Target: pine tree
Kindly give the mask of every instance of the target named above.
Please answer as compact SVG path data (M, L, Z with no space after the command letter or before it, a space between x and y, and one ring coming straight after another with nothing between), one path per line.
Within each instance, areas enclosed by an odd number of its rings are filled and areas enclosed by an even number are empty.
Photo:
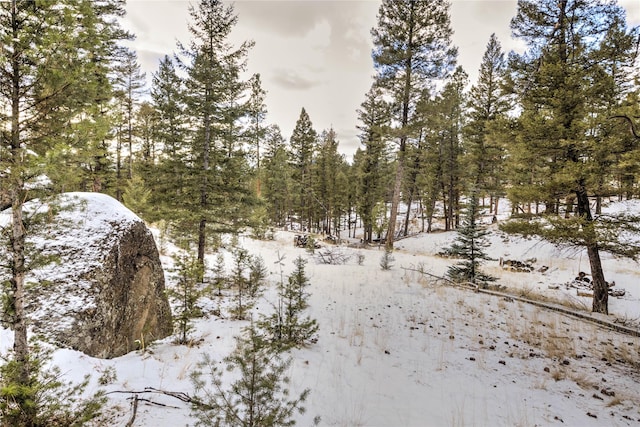
M220 0L201 0L198 5L189 7L192 20L189 28L192 38L188 46L179 45L181 64L187 74L186 85L186 101L192 126L188 150L189 157L180 170L188 172L184 175L186 186L181 191L179 215L188 220L195 226L198 239L198 261L204 264L207 230L213 227L215 231L233 231L245 223L250 214L252 200L248 186L250 175L244 152L239 148L241 127L240 122L245 114L240 100L246 85L240 78L240 73L245 69L248 50L253 46L253 42L246 41L236 48L229 43L228 39L237 20L232 4L226 7Z
M295 210L299 217L300 226L304 229L311 230L313 218L312 211L314 203L312 188L312 173L311 169L312 163L316 150L317 138L317 134L306 111L303 106L290 139L290 144L293 160L293 178L296 188Z
M415 179L425 196L426 212L430 224L435 208L436 201L442 201L445 224L445 230L455 229L459 222L460 198L463 186L464 171L461 164L461 159L463 154L462 133L466 118L465 106L466 102L466 95L464 91L467 81L467 73L459 66L454 73L450 76L441 92L433 99L427 98L428 93L423 94L417 109L422 138L422 155L418 159L418 175Z
M416 154L420 157L416 160L417 168L416 184L422 206L422 231L433 232L433 221L436 211L436 203L444 199L442 192L443 185L444 155L443 147L441 143L442 135L442 128L439 122L441 113L439 109L440 99L424 95L420 100L416 108L420 119L420 129L422 149Z
M502 192L501 183L504 149L500 143L495 137L500 122L504 123L507 113L512 107L510 99L505 89L506 71L506 61L499 42L494 32L488 43L480 67L478 81L470 90L469 99L469 113L470 119L464 128L465 142L465 149L468 154L466 160L469 184L475 187L481 197L488 193L491 197L491 205L496 207L492 211L497 216L498 200Z
M332 129L327 130L322 133L314 163L313 172L313 189L317 208L315 216L321 224L320 229L325 233L339 235L339 229L336 225L340 220L340 209L339 200L340 190L338 184L338 178L344 159L338 152L338 147L339 143L336 138L336 132Z
M541 223L517 224L512 228L539 235L557 243L564 242L576 244L585 248L590 262L594 291L593 312L608 313L608 287L605 281L600 255L601 247L616 250L622 246L611 241L612 234L602 233L599 227L607 226L592 216L589 198L592 186L591 172L594 161L586 141L589 86L583 83L589 79L590 67L583 67L622 11L619 6L606 2L586 2L578 0L544 1L519 1L517 14L511 22L513 34L527 42L529 50L525 55L514 56L511 61L516 87L521 100L520 135L516 142L521 153L529 152L539 173L537 182L530 182L526 188L531 196L545 204L546 215L550 215L547 227L537 227ZM560 199L575 200L576 208L567 209L563 219L560 207ZM567 206L574 206L572 200Z
M153 219L163 218L174 222L177 228L189 228L181 223L182 196L187 186L187 177L188 171L183 167L189 160L186 142L187 133L186 124L187 120L184 96L184 83L177 73L174 63L168 55L160 61L158 69L153 75L152 79L151 94L152 104L156 115L153 137L159 147L160 152L155 173L156 177L152 185L154 189L150 203L155 210Z
M280 227L284 226L291 212L293 201L293 183L292 178L293 170L291 164L291 154L281 133L278 125L273 125L269 127L267 134L263 167L264 173L263 196L267 206L267 214L271 223Z
M460 282L468 282L486 288L488 283L497 280L493 277L485 274L480 271L480 265L483 261L490 260L484 249L489 246L489 242L487 238L488 232L479 222L480 215L479 202L476 189L472 189L464 216L463 223L457 230L457 237L455 241L447 251L455 258L461 258L462 261L449 267L447 274L451 279Z
M119 119L117 124L116 135L116 199L122 201L124 186L122 172L126 170L126 180L131 180L133 176L133 156L135 112L139 97L142 93L145 83L145 75L141 70L135 51L125 48L120 51L117 60L114 83L116 107ZM127 165L122 165L122 150L126 147L127 153L125 159Z
M621 114L631 117L636 116L639 103L630 95L639 88L634 83L634 72L633 61L638 59L637 41L640 36L640 27L627 29L624 11L620 8L611 18L611 24L597 47L590 55L592 65L589 69L592 83L588 91L590 101L586 107L589 111L588 128L587 134L594 163L590 188L593 188L596 198L595 214L601 215L602 197L617 192L620 199L633 197L634 184L640 171L637 161L631 160L635 157L634 148L637 143L633 135L610 117Z
M382 98L382 91L374 85L368 93L358 113L361 124L359 128L361 132L360 139L363 149L354 155L354 165L357 169L357 211L362 219L364 232L363 241L372 243L375 220L374 209L377 204L385 200L388 184L389 167L387 156L387 149L384 137L384 129L390 125L390 107Z
M278 299L274 313L268 316L264 316L255 324L259 332L270 346L278 352L286 351L294 347L301 347L314 339L319 329L317 321L308 316L303 318L302 313L308 306L308 299L309 295L306 289L310 284L305 271L306 261L301 257L294 259L295 270L288 278L286 282L281 280L278 289Z
M151 103L147 101L143 101L140 105L135 114L135 133L140 141L139 153L134 157L134 161L137 166L133 169L142 177L145 182L149 183L153 183L153 175L159 152L159 148L155 139L155 130L158 117L154 108Z
M234 305L229 309L234 319L243 320L247 318L247 314L253 307L255 303L254 296L258 295L260 283L252 283L250 275L252 258L248 251L242 248L236 248L233 252L233 267L230 278L231 284L236 290Z
M11 400L11 406L21 414L14 425L44 425L52 420L40 420L42 407L35 405L42 384L34 384L34 378L39 378L41 369L37 358L30 350L27 338L27 314L25 310L25 277L31 266L27 251L26 238L32 224L25 219L24 203L35 195L42 196L40 191L29 191L29 179L40 175L51 146L64 151L68 126L95 102L95 89L106 76L103 68L95 65L92 56L101 52L114 42L112 31L105 31L105 35L97 36L97 28L104 23L94 3L87 1L30 2L13 0L0 3L0 104L4 107L0 119L2 134L0 141L0 186L11 206L11 220L2 242L8 249L9 255L4 298L6 319L14 332L13 359L9 362L10 376L4 376L3 398Z
M25 385L20 378L21 365L15 360L6 361L0 368L0 424L4 426L21 427L61 427L85 425L89 423L101 424L109 421L100 416L107 400L103 392L99 392L89 397L83 398L91 379L88 375L80 382L76 384L62 380L63 372L56 366L51 366L51 351L37 345L33 345L29 357L29 380Z
M199 402L191 408L199 422L195 425L202 426L274 427L296 425L292 418L295 413L304 413L305 409L302 405L307 398L310 392L307 388L295 399L290 399L288 386L289 380L285 375L291 364L291 359L284 359L266 346L253 324L244 330L244 336L236 338L237 345L235 350L224 359L226 370L234 375L230 388L223 388L223 372L209 356L205 355L197 370L189 374L195 389L195 399Z
M387 247L392 248L395 234L397 212L405 171L405 154L408 143L416 137L416 130L414 114L416 103L431 81L446 76L455 63L457 50L450 45L453 32L450 26L449 3L444 0L424 1L410 0L401 2L389 0L384 0L378 12L378 26L372 30L374 49L372 54L376 71L376 82L393 100L394 105L398 106L395 121L398 125L395 134L399 145L390 220L386 240Z
M262 158L263 154L261 151L267 132L267 128L265 125L267 111L265 103L266 95L266 91L262 88L261 75L256 73L249 81L250 93L250 98L247 106L249 122L246 132L246 137L250 144L252 153L255 158L256 168L256 193L259 198L262 192L261 186L262 178Z
M197 303L207 290L202 285L199 279L203 276L202 267L195 257L188 255L179 255L174 257L175 265L174 271L177 273L177 281L174 287L169 290L169 294L176 302L173 318L177 328L178 334L178 343L183 344L189 344L189 334L193 328L192 323L194 319L202 316L202 311Z
M227 278L225 272L225 265L224 256L222 253L218 253L215 264L213 268L213 284L212 288L216 289L216 296L222 296L222 291L226 286Z

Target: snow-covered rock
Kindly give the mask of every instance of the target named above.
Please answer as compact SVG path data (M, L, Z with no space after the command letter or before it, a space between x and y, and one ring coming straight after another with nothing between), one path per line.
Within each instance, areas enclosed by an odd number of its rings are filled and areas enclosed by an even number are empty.
M33 200L24 207L32 216L34 212L45 213L45 225L32 228L28 235L28 242L33 246L29 259L44 258L52 261L36 267L27 274L28 291L27 306L31 330L60 345L78 350L95 357L110 358L122 355L145 343L168 336L172 333L171 312L165 292L164 274L152 234L141 219L110 196L97 193L67 193L59 196L54 208ZM0 219L0 226L9 222L9 212L5 211Z

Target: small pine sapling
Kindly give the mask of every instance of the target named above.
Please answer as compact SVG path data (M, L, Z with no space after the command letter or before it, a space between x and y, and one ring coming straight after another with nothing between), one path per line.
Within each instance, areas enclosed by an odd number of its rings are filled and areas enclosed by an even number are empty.
M308 253L312 255L315 253L315 249L317 248L317 244L315 238L311 235L309 235L307 239L306 246L305 248Z
M257 298L261 295L268 273L264 260L259 256L251 256L249 263L248 294L252 298Z
M452 256L462 260L458 263L449 267L447 274L451 279L460 282L468 282L486 288L489 283L496 280L495 277L482 273L479 268L482 261L491 260L484 250L490 244L486 236L488 235L486 228L481 225L478 220L480 213L478 198L476 192L472 191L471 196L464 213L463 224L457 231L457 236L455 241L447 251Z
M254 302L250 295L250 285L248 272L251 261L251 257L246 249L240 248L236 248L233 252L233 268L231 278L232 284L236 290L234 305L230 309L231 316L238 320L243 320L246 318L248 311L252 309Z
M307 299L309 295L306 290L310 284L309 280L306 274L305 267L308 262L299 255L294 261L295 268L292 274L288 279L289 284L292 289L293 295L297 310L305 310L308 306Z
M285 283L282 278L278 290L278 301L274 312L269 316L263 316L257 323L257 327L263 332L265 340L277 351L285 351L293 347L298 347L304 345L313 340L318 331L319 327L316 320L309 317L302 318L302 311L308 307L308 299L309 295L305 289L310 285L305 272L306 260L298 256L294 262L296 268Z
M215 296L222 297L222 290L225 288L227 280L225 273L225 265L224 256L222 253L218 253L217 255L215 264L213 268L213 278L212 289L215 289L216 293Z
M99 392L89 397L84 397L90 378L87 374L81 383L74 384L63 381L60 369L55 366L50 366L51 353L36 343L31 345L31 351L27 360L5 359L0 367L0 426L46 426L55 427L78 426L93 422L101 426L102 413L106 400L103 392ZM26 382L21 377L25 363L29 376Z
M278 354L274 354L261 338L252 324L244 330L244 335L236 338L237 344L235 350L223 360L227 370L236 380L224 389L223 371L207 354L190 377L195 389L195 395L192 410L199 426L261 427L274 426L295 426L294 413L304 413L306 409L302 405L310 393L309 389L304 390L297 398L291 399L288 387L289 378L285 375L291 364L291 358L283 359Z
M391 270L394 264L395 260L395 259L392 254L392 250L386 246L385 251L380 260L380 266L382 270L386 271Z
M196 257L189 255L179 255L174 257L176 267L174 270L178 276L176 286L168 291L169 295L176 301L176 306L173 318L178 332L178 343L183 344L189 344L188 335L191 331L193 327L192 320L202 316L202 312L197 303L207 290L205 290L199 280L203 275L203 267Z

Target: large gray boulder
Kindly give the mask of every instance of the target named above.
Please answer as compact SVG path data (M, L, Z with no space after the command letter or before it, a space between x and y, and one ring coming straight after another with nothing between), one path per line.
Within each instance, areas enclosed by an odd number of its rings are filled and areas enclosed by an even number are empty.
M141 219L110 196L98 193L66 193L58 197L54 205L38 205L37 201L28 202L28 211L45 212L45 225L29 235L28 240L33 246L33 254L50 258L55 260L28 272L27 308L31 330L60 345L78 350L95 357L110 358L122 355L154 340L164 338L172 333L171 311L165 291L164 274L152 234Z

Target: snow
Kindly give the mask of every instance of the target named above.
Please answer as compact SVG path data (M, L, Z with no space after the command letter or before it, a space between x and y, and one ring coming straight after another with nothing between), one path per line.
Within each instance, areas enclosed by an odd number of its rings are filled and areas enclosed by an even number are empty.
M456 238L453 232L425 234L397 241L392 270L381 271L379 264L383 248L358 249L344 246L341 250L352 257L345 265L320 265L310 253L293 246L293 233L279 231L273 241L258 241L240 236L239 245L262 258L269 269L269 288L253 312L254 318L270 311L275 297L275 285L280 279L279 257L285 256L283 271L285 278L294 269L293 260L299 255L309 260L305 270L311 282L308 314L319 321L320 329L318 343L291 352L294 361L290 370L292 396L311 388L305 414L296 416L297 425L310 426L317 415L321 417L320 426L567 425L571 426L636 425L640 422L640 398L636 395L640 385L640 339L606 330L592 324L520 302L451 287L422 276L412 270L422 265L430 274L442 275L453 261L434 255ZM171 337L153 344L147 349L109 360L95 359L67 349L56 350L53 360L71 380L79 381L86 373L92 374L91 391L102 389L109 392L109 403L119 411L109 425L125 426L131 416L129 392L151 387L172 392L194 393L188 376L205 353L219 361L234 349L234 338L247 323L228 319L224 313L225 299L202 300L205 308L223 306L223 317L209 316L197 321L192 336L201 343L195 347L176 345ZM536 258L535 267L550 267L545 273L518 273L502 270L495 260L484 265L485 272L500 276L499 283L520 294L540 293L550 297L571 299L590 305L589 299L575 296L575 289L549 289L549 285L567 283L582 270L589 272L587 257L582 251L557 247L536 240L505 236L492 225L490 257L521 260ZM637 263L602 255L606 277L627 290L625 298L610 298L610 309L615 317L634 320L640 319L640 275ZM194 424L188 405L170 396L148 392L144 397L167 407L140 402L134 426L173 426ZM171 254L178 249L165 243L166 253L161 258L167 272L172 264ZM0 352L11 347L12 335L4 329L0 334ZM82 219L99 228L98 212L86 212ZM101 387L98 378L113 369L116 379ZM127 212L109 220L134 220ZM99 210L109 211L111 201L99 199L105 204ZM229 251L224 250L227 269L231 268ZM216 255L210 254L207 262L213 267ZM357 263L357 254L363 257L362 266ZM174 280L167 273L168 287Z
M100 193L78 192L60 194L54 201L32 200L24 205L25 217L36 215L47 215L55 210L55 215L45 221L44 228L36 237L28 233L28 243L33 245L34 251L41 257L53 257L50 262L29 272L26 278L28 284L40 284L44 286L55 281L58 288L54 293L58 298L45 303L33 304L36 308L32 315L32 322L46 322L52 317L65 324L58 324L59 328L70 328L75 317L66 315L66 313L85 311L95 305L92 299L88 297L91 293L91 283L83 277L92 271L102 269L102 261L118 237L117 232L128 228L129 224L142 221L139 217L112 197ZM0 212L0 228L8 226L10 219L10 209Z

